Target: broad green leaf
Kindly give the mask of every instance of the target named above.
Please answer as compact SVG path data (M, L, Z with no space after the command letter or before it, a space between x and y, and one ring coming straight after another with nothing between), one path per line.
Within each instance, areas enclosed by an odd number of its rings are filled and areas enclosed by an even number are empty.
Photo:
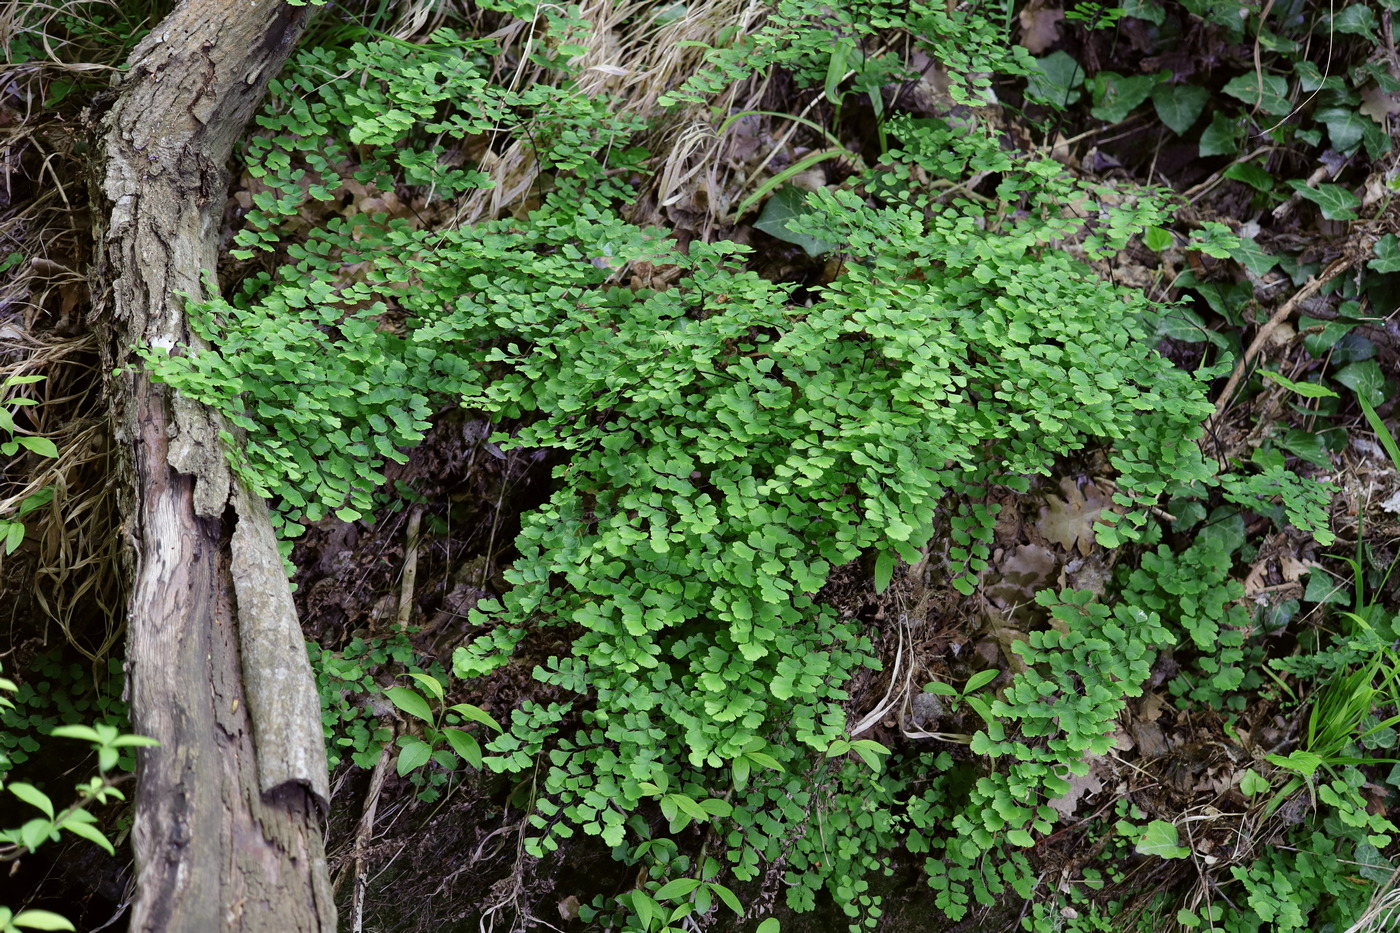
M15 438L20 445L31 451L44 457L55 458L59 456L58 449L52 440L46 437L26 436Z
M110 854L116 854L112 844L103 833L90 823L86 822L69 820L64 822L60 828L65 831L91 841Z
M792 185L785 185L772 195L765 204L759 218L754 224L755 228L779 240L799 246L811 257L816 257L833 250L833 245L815 237L791 231L788 226L789 222L812 211L807 203L805 191Z
M449 711L456 713L468 721L480 723L489 727L499 733L503 732L502 726L489 714L475 705L462 703L448 707Z
M971 676L967 681L963 689L963 693L972 693L994 680L1001 673L997 668L992 669L979 672Z
M1252 237L1242 237L1238 246L1231 250L1231 256L1256 276L1263 276L1278 264L1278 257L1264 251Z
M399 686L395 686L385 689L384 693L397 708L406 713L430 724L434 722L434 718L428 702L414 690Z
M1270 783L1252 769L1247 769L1241 779L1239 786L1241 793L1248 797L1261 793L1267 792L1270 788Z
M652 918L661 912L658 904L648 895L642 891L634 889L631 893L631 905L638 918L643 930L650 930Z
M1302 197L1318 205L1324 218L1331 220L1357 220L1355 211L1361 204L1361 199L1345 188L1332 184L1320 184L1315 187L1309 187L1305 181L1295 179L1288 182Z
M1369 261L1368 267L1377 273L1389 273L1400 272L1400 239L1393 233L1381 237L1377 242L1374 249L1374 258Z
M465 731L453 728L443 729L443 736L458 756L474 768L480 770L482 766L483 754L480 746L476 739Z
M1241 125L1238 121L1230 118L1221 113L1215 113L1212 117L1212 122L1202 134L1198 148L1201 157L1238 154L1240 148Z
M7 785L11 793L20 800L33 806L45 813L51 820L54 816L55 812L50 798L36 787L26 782L15 782Z
M1385 377L1378 363L1373 358L1347 365L1333 375L1336 381L1353 390L1359 398L1363 398L1374 407L1380 405L1385 399Z
M1288 81L1280 76L1267 74L1261 75L1252 71L1232 79L1222 88L1223 92L1242 101L1251 108L1256 107L1266 113L1277 116L1287 115L1293 107L1287 98L1288 90Z
M1077 102L1081 96L1080 88L1084 82L1085 72L1071 56L1063 51L1056 51L1045 57L1034 60L1037 70L1029 75L1025 94L1028 100L1049 105L1057 109Z
M1270 174L1252 163L1246 162L1238 162L1232 164L1222 173L1223 177L1242 182L1261 192L1267 192L1273 189L1276 180Z
M897 559L893 553L882 550L877 556L875 565L874 586L877 594L883 594L890 584Z
M1367 126L1373 121L1351 108L1341 107L1321 108L1313 115L1317 121L1326 125L1332 146L1337 151L1344 154L1348 153L1361 143Z
M1174 237L1170 231L1161 227L1154 226L1146 228L1142 235L1143 245L1155 252L1160 252L1170 247L1174 241Z
M1161 820L1154 820L1144 828L1135 850L1143 855L1156 856L1166 859L1186 858L1191 854L1191 850L1180 845L1178 828L1172 823Z
M698 879L688 878L678 878L666 883L656 892L655 896L658 901L667 900L676 900L692 893L702 883Z
M1157 80L1155 76L1147 75L1124 76L1110 71L1102 71L1095 75L1087 84L1094 105L1091 109L1091 115L1096 119L1112 123L1122 122L1129 113L1146 100Z
M723 885L717 883L713 883L708 886L736 915L743 916L744 912L743 905L733 891Z
M1158 85L1152 92L1153 103L1159 119L1177 135L1183 135L1196 123L1209 97L1209 92L1206 88L1193 85L1167 83Z
M1374 12L1370 7L1363 3L1355 3L1345 7L1331 17L1329 23L1325 18L1319 29L1326 30L1329 26L1338 33L1362 36L1372 43L1378 43L1379 39L1376 33L1377 23Z
M1307 398L1338 397L1336 393L1326 387L1313 383L1299 383L1289 379L1276 372L1261 369L1260 374L1269 380L1299 395Z
M401 748L396 764L397 774L401 777L423 766L430 760L433 750L431 746L416 737L404 736L399 741Z
M31 909L18 912L10 921L14 926L46 931L74 931L75 929L71 922L61 915L49 911L38 909Z
M780 933L780 923L776 918L768 917L761 922L755 930L755 933Z
M741 755L732 761L732 768L735 788L742 792L746 787L750 772L750 767L747 756Z
M411 677L423 687L426 692L439 701L443 699L445 695L445 689L441 683L437 678L427 674L419 672L409 672L409 676Z

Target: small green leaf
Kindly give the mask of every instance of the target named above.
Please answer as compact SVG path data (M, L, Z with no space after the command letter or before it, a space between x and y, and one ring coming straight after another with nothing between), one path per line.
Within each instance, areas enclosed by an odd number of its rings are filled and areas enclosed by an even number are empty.
M890 584L897 559L893 553L888 551L882 551L877 555L874 578L874 586L877 594L883 594Z
M1301 383L1295 382L1275 372L1261 369L1260 374L1266 378L1301 396L1308 398L1338 397L1336 393L1326 387L1312 383Z
M396 765L397 773L401 777L423 766L430 760L433 750L431 746L416 737L404 736L399 739L401 750L398 756Z
M1368 267L1377 273L1389 273L1400 272L1400 238L1395 234L1386 234L1377 241L1374 250L1374 258L1368 262Z
M436 678L424 673L418 672L410 672L409 675L425 689L425 691L435 699L441 701L445 695L445 689L441 683Z
M67 919L60 915L49 911L37 909L32 909L19 912L10 921L14 926L46 931L74 931L75 927Z
M475 705L462 703L448 707L449 711L456 713L468 721L480 723L489 727L498 733L502 733L504 731L501 725L490 715Z
M1288 182L1302 197L1318 205L1324 218L1331 220L1357 220L1355 211L1361 204L1361 199L1342 186L1330 184L1320 184L1315 187L1309 187L1305 181L1295 179Z
M1091 115L1096 119L1111 123L1121 123L1130 112L1146 100L1157 80L1155 76L1149 75L1124 76L1110 71L1102 71L1095 75L1088 83L1094 105L1091 109Z
M1277 257L1261 249L1253 238L1241 236L1239 245L1230 250L1231 257L1242 264L1247 269L1256 276L1263 276L1277 265L1279 261Z
M47 458L56 458L60 455L57 448L52 440L46 437L26 436L15 438L20 445L33 452Z
M404 687L395 686L385 689L384 693L398 709L427 723L434 723L434 718L430 706L424 698L414 690Z
M1367 127L1372 121L1354 109L1342 107L1331 107L1317 110L1314 114L1314 119L1326 126L1333 149L1345 155L1361 143Z
M55 813L52 803L47 795L31 784L23 782L15 782L8 785L8 789L14 796L44 812L51 820Z
M1152 226L1145 229L1142 235L1143 245L1155 252L1160 252L1170 247L1174 241L1174 237L1170 231L1161 227Z
M780 923L776 918L770 917L762 921L755 930L755 933L780 933Z
M1242 101L1252 108L1257 108L1271 115L1280 116L1288 114L1293 108L1287 97L1288 83L1286 79L1277 75L1259 74L1252 71L1238 76L1230 81L1222 88L1223 92Z
M1242 794L1249 797L1266 792L1270 789L1270 783L1252 769L1247 769L1240 781L1239 787Z
M788 226L789 222L810 213L805 191L793 185L784 185L766 202L758 220L754 224L755 228L779 240L799 246L810 256L814 258L832 250L835 246L815 237L791 231Z
M1063 51L1056 51L1048 56L1034 60L1038 70L1029 75L1025 95L1028 100L1049 105L1058 109L1077 102L1081 96L1080 88L1086 74L1073 57Z
M1358 396L1364 398L1372 407L1379 406L1385 399L1385 377L1377 361L1373 359L1369 359L1347 365L1334 374L1336 381L1353 390Z
M702 883L698 880L691 878L677 878L664 885L656 892L655 896L658 901L667 900L677 900L690 894Z
M483 755L480 745L474 737L463 730L452 728L443 729L443 736L458 756L474 768L480 771L483 761Z
M988 670L982 671L975 674L970 677L964 686L963 693L972 693L994 680L1000 673L999 669L994 668Z
M1154 820L1144 828L1135 850L1144 855L1155 855L1165 859L1185 858L1190 856L1191 850L1180 845L1178 828L1172 823L1161 820Z
M1221 113L1215 113L1212 118L1212 122L1202 134L1198 146L1199 154L1202 158L1223 155L1233 155L1239 152L1239 141L1241 130L1239 122L1228 117Z
M1232 164L1222 173L1223 177L1242 182L1261 192L1270 192L1276 183L1272 175L1252 163L1246 162L1237 162Z
M1159 119L1177 135L1183 135L1195 124L1209 98L1209 90L1192 84L1159 84L1153 91L1152 96L1155 109Z

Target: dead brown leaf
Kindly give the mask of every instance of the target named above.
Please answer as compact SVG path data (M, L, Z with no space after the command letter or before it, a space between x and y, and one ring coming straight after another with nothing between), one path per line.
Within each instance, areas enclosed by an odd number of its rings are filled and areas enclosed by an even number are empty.
M1059 38L1058 23L1064 19L1064 12L1060 9L1047 7L1045 0L1031 0L1019 14L1021 33L1020 44L1034 55L1038 55L1053 45Z
M1041 508L1037 528L1045 538L1067 549L1077 549L1082 556L1089 556L1095 543L1093 526L1103 510L1112 506L1111 497L1092 482L1086 483L1082 491L1074 479L1066 477L1059 482L1065 498L1047 495L1046 506Z

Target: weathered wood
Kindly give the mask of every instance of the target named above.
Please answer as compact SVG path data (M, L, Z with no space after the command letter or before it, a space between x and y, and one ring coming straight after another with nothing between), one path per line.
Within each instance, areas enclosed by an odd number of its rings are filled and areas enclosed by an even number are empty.
M199 344L185 320L185 297L205 297L212 288L231 149L305 27L306 11L275 0L186 0L134 50L114 104L102 121L93 193L97 229L93 324L103 336L114 425L123 460L118 492L123 508L129 583L127 674L133 728L162 743L139 756L134 841L138 889L130 928L140 931L331 931L336 927L320 829L329 795L318 704L312 675L265 505L228 472L220 434L227 427L215 412L176 396L144 375L132 346L175 347Z

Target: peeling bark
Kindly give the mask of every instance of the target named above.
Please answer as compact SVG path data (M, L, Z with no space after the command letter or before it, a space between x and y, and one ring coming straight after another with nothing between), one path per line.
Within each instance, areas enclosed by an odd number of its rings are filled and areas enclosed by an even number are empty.
M117 493L123 509L129 585L127 674L133 729L162 743L140 754L133 835L138 887L130 928L141 931L331 931L336 927L320 829L329 797L319 705L300 629L264 503L230 474L220 433L229 429L218 414L151 382L131 348L198 346L185 317L185 300L211 294L231 149L305 27L307 11L275 0L186 0L134 50L112 107L103 120L93 183L98 261L94 269L94 328L102 335L115 433L123 458Z

